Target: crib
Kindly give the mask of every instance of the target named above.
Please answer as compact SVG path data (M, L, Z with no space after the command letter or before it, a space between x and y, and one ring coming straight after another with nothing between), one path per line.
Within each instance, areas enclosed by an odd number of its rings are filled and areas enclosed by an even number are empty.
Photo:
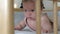
M2 3L2 5L0 5L0 28L1 30L0 29L0 34L14 34L14 16L13 18L14 14L14 11L22 11L22 9L13 8L15 7L13 6L14 2L13 4L14 0L1 0L1 3L0 4ZM41 26L40 28L41 21L40 19L41 15L40 17L41 13L42 12L38 12L42 10L38 10L41 9L40 5L40 1L42 0L36 0L36 17L37 15L36 20L37 24L36 22L37 26L36 24L37 29L36 30L36 34L41 34ZM59 2L60 0L50 0L53 1L54 8L53 12L54 16L54 34L58 34L58 29L57 31L58 27L57 29L58 23L57 25L58 22L57 11L60 10L59 6L58 8L57 6L57 2ZM34 33L33 32L33 34L34 34Z

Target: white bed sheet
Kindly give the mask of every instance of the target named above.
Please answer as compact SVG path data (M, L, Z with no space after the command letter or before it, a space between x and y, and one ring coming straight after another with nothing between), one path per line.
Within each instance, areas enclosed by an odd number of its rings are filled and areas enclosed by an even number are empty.
M35 31L31 32L33 31L21 31L15 30L15 34L36 34L36 32ZM53 33L41 33L44 34L55 34ZM60 31L58 31L58 34L60 34Z
M36 34L36 32L28 31L19 31L15 30L15 34Z

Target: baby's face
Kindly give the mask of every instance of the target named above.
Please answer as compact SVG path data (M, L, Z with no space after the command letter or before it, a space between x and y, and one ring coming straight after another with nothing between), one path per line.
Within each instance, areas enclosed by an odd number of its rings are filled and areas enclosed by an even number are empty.
M35 3L33 2L25 2L24 4L23 2L23 6L25 13L25 17L30 17L35 18Z

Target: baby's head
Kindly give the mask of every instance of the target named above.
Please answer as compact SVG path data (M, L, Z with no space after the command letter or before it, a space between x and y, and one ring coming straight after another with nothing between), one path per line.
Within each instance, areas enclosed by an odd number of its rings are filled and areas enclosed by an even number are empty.
M23 8L25 12L25 16L28 17L36 18L34 17L36 16L35 9L35 1L33 0L23 0ZM42 1L41 3L41 7L43 10L44 7Z

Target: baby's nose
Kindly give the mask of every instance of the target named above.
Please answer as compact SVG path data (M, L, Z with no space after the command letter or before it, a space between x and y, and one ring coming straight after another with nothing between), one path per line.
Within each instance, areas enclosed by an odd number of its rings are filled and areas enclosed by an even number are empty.
M29 13L30 17L32 14L33 13Z
M33 13L30 11L26 12L30 15Z

